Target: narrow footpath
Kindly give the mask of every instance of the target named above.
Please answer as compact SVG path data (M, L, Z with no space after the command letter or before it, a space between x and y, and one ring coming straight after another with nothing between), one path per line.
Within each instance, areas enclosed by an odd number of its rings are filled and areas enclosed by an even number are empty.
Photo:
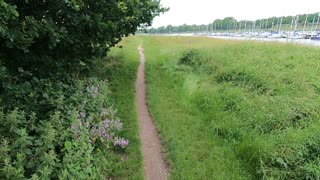
M138 68L138 71L136 85L136 103L138 114L139 123L140 131L140 138L142 142L142 148L144 163L144 174L146 180L164 180L168 179L168 166L163 158L162 151L162 146L155 126L154 121L151 116L148 109L146 99L145 71L145 57L143 51L145 50L139 45L138 49L140 57L140 64Z

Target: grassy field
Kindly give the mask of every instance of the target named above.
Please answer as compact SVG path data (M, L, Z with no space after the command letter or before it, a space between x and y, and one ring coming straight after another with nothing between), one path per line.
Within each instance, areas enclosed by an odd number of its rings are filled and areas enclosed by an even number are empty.
M117 109L117 116L120 118L124 125L123 130L123 136L128 138L129 145L121 156L116 154L109 157L115 158L118 163L113 165L112 172L108 172L113 176L112 179L143 179L143 171L141 147L139 136L139 131L135 101L135 87L136 73L139 62L137 48L140 43L140 38L131 38L129 39L124 39L120 45L124 44L123 48L113 48L107 57L107 63L103 62L98 70L100 72L93 72L94 74L98 74L109 79L109 84L111 91L111 96L114 102L115 107L113 108Z
M147 80L148 100L151 112L155 119L166 149L166 157L170 164L172 179L309 179L320 179L320 123L319 119L320 105L320 79L319 75L320 61L320 51L316 48L294 45L288 45L272 43L218 40L198 37L155 37L139 36L143 41L147 62Z

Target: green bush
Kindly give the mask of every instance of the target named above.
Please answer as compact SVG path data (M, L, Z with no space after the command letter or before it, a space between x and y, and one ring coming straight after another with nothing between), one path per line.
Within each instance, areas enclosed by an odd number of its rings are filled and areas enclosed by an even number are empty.
M82 65L90 63L93 57L104 57L106 52L113 46L120 41L123 37L136 32L138 27L144 27L151 24L153 18L166 10L160 6L160 2L151 0L140 0L138 3L134 1L124 1L120 0L112 1L98 0L94 1L88 0L41 1L23 0L24 1L4 0L0 0L0 54L5 56L6 64L12 70L21 67L27 70L48 76L49 71L53 72L60 71L70 72L81 69Z
M128 140L118 136L123 124L116 117L110 101L107 83L97 78L88 78L87 76L97 69L95 63L105 57L108 50L120 41L123 37L136 32L138 28L144 28L152 23L153 18L167 9L160 6L160 1L156 0L123 1L87 0L40 1L26 0L20 1L10 0L0 0L0 123L0 179L107 179L115 159L108 157L115 151L122 151L128 144Z
M178 62L178 64L182 65L182 64L191 66L196 67L200 66L203 62L202 62L204 57L201 51L197 49L191 49L183 52Z
M1 140L0 145L0 179L15 179L28 178L39 179L86 179L90 178L95 179L104 179L105 172L111 169L112 163L107 160L108 155L112 150L121 149L128 145L128 141L117 136L122 127L122 123L117 119L108 95L108 86L106 82L93 78L85 80L68 80L68 82L62 82L58 80L48 79L38 79L31 74L20 69L20 76L18 77L9 75L4 67L0 67L0 73L4 76L1 76L0 113L0 136ZM21 78L25 80L20 82Z

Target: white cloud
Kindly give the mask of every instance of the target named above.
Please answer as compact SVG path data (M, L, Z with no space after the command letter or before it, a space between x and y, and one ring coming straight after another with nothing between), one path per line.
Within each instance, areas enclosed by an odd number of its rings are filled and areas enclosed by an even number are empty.
M304 13L308 13L320 12L320 0L306 0L302 1L292 0L269 0L265 1L253 0L197 0L161 0L161 4L166 7L170 7L170 11L154 19L153 27L165 26L171 24L171 25L192 24L207 24L212 22L216 19L232 16L239 20L252 20L274 16L282 16L299 14Z

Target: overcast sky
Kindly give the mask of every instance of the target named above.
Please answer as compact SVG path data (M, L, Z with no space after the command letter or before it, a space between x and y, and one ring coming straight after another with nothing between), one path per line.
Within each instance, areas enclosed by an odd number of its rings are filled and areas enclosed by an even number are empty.
M163 14L159 17L155 18L153 23L153 27L157 27L164 26L171 24L171 25L192 24L207 24L212 22L216 19L221 19L225 17L234 17L238 20L253 20L261 18L265 18L275 16L297 15L296 14L320 12L320 0L268 0L263 1L257 0L161 0L161 4L166 7L170 7L170 11Z

